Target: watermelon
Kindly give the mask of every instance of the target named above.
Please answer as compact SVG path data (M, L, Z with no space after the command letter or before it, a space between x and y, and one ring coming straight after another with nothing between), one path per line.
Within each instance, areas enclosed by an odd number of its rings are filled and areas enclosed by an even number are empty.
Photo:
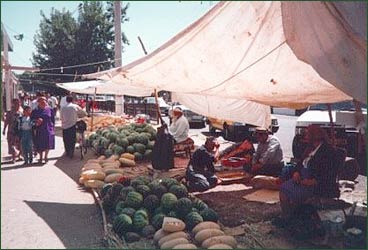
M186 215L192 211L192 201L188 198L181 198L177 201L176 206L176 208L175 208L178 214L181 218L185 218Z
M150 188L146 185L137 185L135 189L137 189L135 190L143 195L143 197L147 197L150 193L151 192Z
M141 153L137 152L134 153L135 159L136 161L140 161L143 160L143 155Z
M148 220L144 215L135 213L133 219L133 227L136 232L141 232L144 227L150 224Z
M128 193L134 191L135 191L134 187L130 186L126 186L122 188L120 194L120 195L124 201L126 198Z
M161 184L165 186L168 190L172 185L179 185L179 183L176 179L172 178L164 178L163 177L162 182Z
M190 230L191 230L198 224L204 221L203 220L202 216L199 213L195 212L190 212L190 213L186 215L185 220L186 227Z
M149 220L149 213L146 209L142 208L138 210L137 210L134 215L134 216L138 215L142 215L143 216L148 220Z
M174 194L178 197L177 198L187 197L188 195L188 191L186 187L182 184L178 185L173 185L169 188L169 192Z
M105 183L100 191L100 195L102 199L106 194L107 194L109 189L113 186L111 183L106 183L106 185Z
M117 145L118 145L125 148L128 146L129 146L129 144L128 140L124 137L118 137L117 142L116 140Z
M160 200L161 198L161 196L166 193L167 193L167 188L164 186L160 184L153 185L149 186L151 185L148 186L151 188L151 193L156 195Z
M115 207L115 210L116 214L121 214L123 209L125 208L125 202L123 201L119 201Z
M210 208L206 208L201 211L200 210L200 215L201 215L204 221L210 221L217 222L218 220L218 214L212 209Z
M162 226L163 220L165 216L165 214L161 213L157 213L159 214L154 215L152 219L152 226L154 226L156 230L160 229Z
M151 194L149 195L144 199L143 206L148 209L148 210L153 211L158 207L159 207L160 203L160 201L156 195Z
M109 141L112 142L116 142L117 138L118 138L119 134L115 132L109 132L111 133L107 134L107 139L111 140Z
M114 219L113 224L113 228L118 235L120 235L124 233L125 232L127 232L132 229L133 222L130 216L129 216L125 214L120 214Z
M125 152L124 148L118 145L114 145L114 147L112 149L115 155L119 155L119 156L123 153Z
M143 157L143 158L147 160L151 160L152 158L152 150L151 149L147 149L144 154Z
M113 155L113 151L110 149L106 149L104 154L106 157L107 158Z
M122 208L120 214L125 214L131 217L133 217L134 213L135 215L136 210L134 208L128 207L124 207L126 208Z
M166 193L162 195L161 200L161 206L163 207L164 211L169 211L176 207L177 198L174 194L170 193Z
M196 198L193 203L193 207L197 208L200 211L206 208L208 208L208 205L204 202L201 200L197 198Z
M133 154L135 151L134 147L133 146L129 146L126 148L126 152Z
M143 196L139 193L135 191L133 191L128 193L125 201L128 208L129 207L136 208L140 208L143 202Z
M141 154L144 154L146 149L145 145L140 143L134 143L133 146L135 150L135 152L137 152Z

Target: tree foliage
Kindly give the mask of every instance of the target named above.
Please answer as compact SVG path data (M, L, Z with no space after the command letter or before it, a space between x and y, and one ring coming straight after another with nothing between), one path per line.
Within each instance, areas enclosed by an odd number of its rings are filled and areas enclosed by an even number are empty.
M95 72L99 69L104 70L113 67L114 51L114 41L115 37L114 28L114 9L113 2L97 1L86 1L79 4L76 19L71 12L64 9L61 11L52 9L49 18L41 11L42 19L39 26L39 29L34 39L36 50L32 57L33 65L41 69L57 69L43 71L43 73L52 74L65 74L63 75L42 75L40 79L57 82L73 81L73 75L77 75ZM121 16L122 23L128 21L126 14L129 4L122 5ZM66 66L95 63L96 62L107 62L96 65L82 66L69 68ZM122 51L124 51L124 46L130 43L123 32L122 37Z

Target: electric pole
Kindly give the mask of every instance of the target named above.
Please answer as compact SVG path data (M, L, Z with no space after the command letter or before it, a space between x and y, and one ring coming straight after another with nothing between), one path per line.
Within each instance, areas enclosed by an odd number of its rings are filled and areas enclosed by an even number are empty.
M115 38L115 67L121 67L122 65L122 51L121 38L122 40L121 31L121 5L120 1L115 1L114 4L114 18ZM124 114L123 113L124 97L120 95L116 95L115 102L115 113L118 115Z

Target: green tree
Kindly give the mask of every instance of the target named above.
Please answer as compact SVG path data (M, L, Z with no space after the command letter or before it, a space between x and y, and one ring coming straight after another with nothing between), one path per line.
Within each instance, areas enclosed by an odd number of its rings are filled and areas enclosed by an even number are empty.
M43 69L57 68L58 69L42 71L45 73L71 75L69 76L43 75L39 79L58 82L72 81L74 78L72 75L96 72L98 69L102 70L111 68L113 66L114 52L114 13L113 2L95 1L86 1L79 4L78 11L78 17L75 19L69 11L60 11L52 9L50 17L46 17L42 12L41 14L42 18L38 32L35 37L34 42L36 46L36 51L33 55L33 66ZM122 23L128 21L126 14L129 5L127 4L122 6ZM105 63L69 68L65 66L96 63L97 62L105 62ZM129 42L124 33L122 36L122 46L128 45ZM66 67L61 70L60 67Z

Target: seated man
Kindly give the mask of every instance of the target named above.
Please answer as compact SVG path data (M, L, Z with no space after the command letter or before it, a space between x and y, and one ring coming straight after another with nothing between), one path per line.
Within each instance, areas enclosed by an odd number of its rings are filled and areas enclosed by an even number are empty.
M288 218L296 207L306 202L310 198L316 196L329 198L338 197L339 195L339 190L336 178L338 161L345 161L335 153L339 153L327 142L327 136L324 130L315 125L308 126L307 137L309 146L304 153L302 159L302 163L297 167L298 171L293 174L292 178L281 184L280 193L280 202L283 218Z
M173 136L175 143L175 144L184 142L188 137L189 129L189 123L185 116L183 114L182 110L179 108L174 108L173 113L172 122L169 128L169 133Z
M219 152L219 144L217 144L214 137L208 137L203 145L195 151L193 155L191 160L189 161L186 173L186 178L188 182L188 186L190 190L203 192L213 187L217 184L217 178L215 175L214 163L218 156ZM215 152L212 151L215 149Z
M253 175L262 175L279 176L284 165L283 160L283 154L280 143L277 137L269 134L267 129L258 127L256 129L256 138L258 142L258 146L256 152L254 153L251 166L245 166L245 171L246 171Z

